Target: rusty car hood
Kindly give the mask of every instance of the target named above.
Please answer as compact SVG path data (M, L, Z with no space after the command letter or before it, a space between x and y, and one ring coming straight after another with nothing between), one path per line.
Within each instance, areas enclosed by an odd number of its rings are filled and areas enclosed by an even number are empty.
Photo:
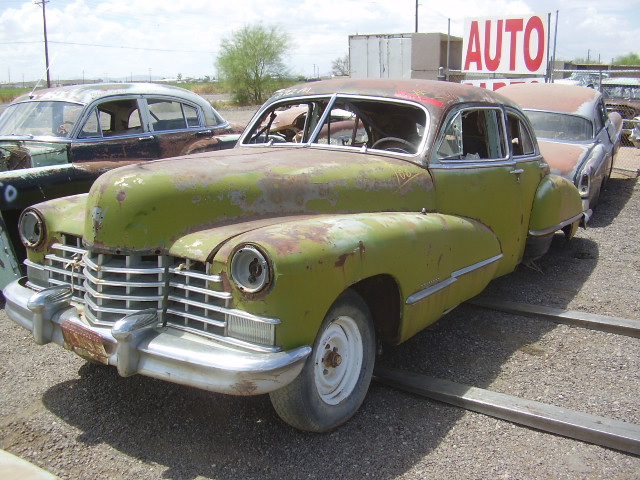
M160 160L111 170L100 177L93 185L88 195L83 234L86 241L100 248L122 252L167 251L173 243L185 235L206 229L273 218L323 214L383 211L416 211L433 209L435 203L431 176L425 168L398 158L336 149L276 147L239 147L225 152L211 152L173 159Z
M13 170L45 166L66 164L69 160L68 151L68 143L62 142L51 142L39 140L32 140L27 136L2 136L0 139L0 171Z
M573 182L577 171L590 155L591 150L594 148L594 144L572 144L549 141L539 139L538 141L541 152L544 158L549 165L552 173L563 176Z

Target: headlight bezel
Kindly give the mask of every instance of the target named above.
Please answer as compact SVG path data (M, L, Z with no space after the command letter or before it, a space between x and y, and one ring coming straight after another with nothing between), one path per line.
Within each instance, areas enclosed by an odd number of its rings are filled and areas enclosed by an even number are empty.
M267 290L272 282L272 266L268 255L256 245L252 244L243 244L235 248L231 256L229 267L229 273L231 278L238 289L244 293L249 294L258 294Z
M44 218L40 212L32 208L26 208L21 214L18 221L18 232L22 243L28 248L35 248L41 245L46 237L46 224Z

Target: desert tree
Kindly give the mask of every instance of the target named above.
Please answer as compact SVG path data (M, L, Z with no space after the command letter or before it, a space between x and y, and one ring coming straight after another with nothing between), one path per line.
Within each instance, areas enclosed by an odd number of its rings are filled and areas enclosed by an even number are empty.
M290 47L290 40L289 35L276 26L265 26L261 24L255 25L246 25L221 41L220 52L216 60L219 77L234 94L235 100L241 103L262 104L275 88L276 80L281 79L288 74L283 59L285 54Z

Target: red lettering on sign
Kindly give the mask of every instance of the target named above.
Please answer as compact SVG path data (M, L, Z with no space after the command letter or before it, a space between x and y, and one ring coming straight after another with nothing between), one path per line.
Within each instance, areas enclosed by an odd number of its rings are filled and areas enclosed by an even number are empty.
M514 71L516 67L516 57L517 33L523 30L523 19L506 19L505 31L511 34L510 43L510 53L509 70Z
M496 39L496 55L492 58L490 54L491 48L491 20L485 20L485 45L484 52L487 69L491 71L496 71L499 67L501 59L502 47L502 40L503 20L497 20Z
M544 26L540 17L531 17L527 23L524 35L524 58L526 67L530 71L537 71L540 67L544 58L545 47ZM534 30L537 34L538 40L538 49L536 57L532 58L530 54L530 49L531 37Z
M480 35L477 21L473 21L471 24L470 31L468 49L466 55L465 65L464 69L468 71L470 63L476 63L477 67L475 68L478 70L482 70L482 57L480 45Z

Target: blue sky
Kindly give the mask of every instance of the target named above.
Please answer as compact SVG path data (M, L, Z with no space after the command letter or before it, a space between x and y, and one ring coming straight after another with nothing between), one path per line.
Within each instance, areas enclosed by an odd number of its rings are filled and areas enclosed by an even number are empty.
M50 0L45 4L52 80L74 78L98 79L153 78L216 76L215 59L219 51L220 40L244 25L261 22L267 25L277 25L291 36L292 42L285 61L293 75L329 74L332 61L348 53L348 36L356 34L406 33L415 31L415 0L376 1L354 0L305 0L289 1L239 0L235 2L156 0ZM453 35L463 36L464 18L497 17L508 15L544 14L559 11L557 57L564 59L585 58L589 55L604 62L631 52L640 53L640 0L612 1L593 0L518 1L500 0L448 0L444 2L420 0L418 23L420 32L446 32L449 18ZM29 0L0 0L0 83L36 80L44 75L44 59L42 7Z

